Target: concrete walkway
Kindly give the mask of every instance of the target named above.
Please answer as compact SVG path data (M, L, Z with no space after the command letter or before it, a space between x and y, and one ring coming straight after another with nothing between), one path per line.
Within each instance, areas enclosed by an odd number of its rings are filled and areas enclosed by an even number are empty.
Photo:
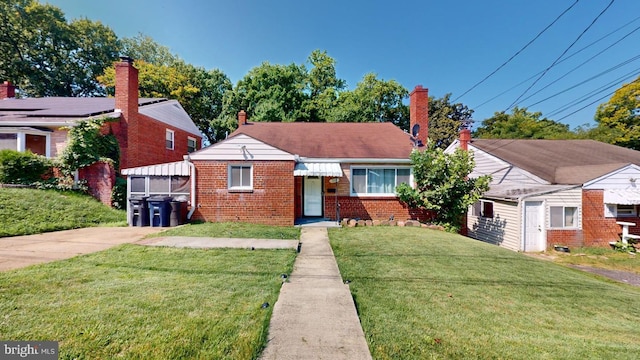
M262 360L303 359L371 359L371 357L348 286L343 283L337 264L328 240L327 228L303 227L301 237L301 251L296 260L293 272L282 286L279 297L274 307L269 329L267 346L261 357Z
M91 227L78 229L52 232L33 235L0 238L0 271L3 271L20 268L36 264L65 259L80 255L103 250L124 243L132 243L138 241L147 235L165 229L156 227Z

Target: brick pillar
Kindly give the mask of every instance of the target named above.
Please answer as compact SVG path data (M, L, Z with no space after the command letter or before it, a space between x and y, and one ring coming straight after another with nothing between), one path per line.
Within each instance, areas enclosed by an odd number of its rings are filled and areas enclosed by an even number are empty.
M120 167L125 168L138 166L134 160L139 158L138 135L141 131L138 127L138 71L133 65L133 59L126 57L121 57L121 61L115 64L116 77L115 82L115 108L121 110L121 117L119 122L112 127L120 145Z
M416 136L417 140L421 142L423 145L427 145L429 119L428 110L428 89L421 86L423 85L417 85L414 90L410 94L410 127L409 131L413 134L415 124L419 125L419 130Z
M107 206L111 206L111 196L112 190L115 184L115 171L110 163L106 162L98 162L86 167L82 168L78 170L78 175L79 179L87 181L87 185L89 189L90 194Z
M244 110L240 110L238 113L238 124L239 126L247 124L247 115L245 111Z
M0 84L0 100L10 98L14 98L15 96L15 87L12 83L8 81L4 81L4 83Z
M471 139L471 133L470 129L465 129L460 130L459 138L460 144L460 148L464 150L468 150L468 144L470 143Z

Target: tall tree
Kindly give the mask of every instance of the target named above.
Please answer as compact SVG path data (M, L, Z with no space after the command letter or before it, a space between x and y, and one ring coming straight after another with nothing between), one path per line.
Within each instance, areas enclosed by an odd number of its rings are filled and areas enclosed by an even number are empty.
M461 103L452 104L450 100L450 93L439 99L433 97L429 97L429 139L438 147L445 148L459 137L459 130L471 124L473 111Z
M487 175L476 178L470 178L469 174L473 171L475 164L472 153L458 148L454 153L447 154L440 148L436 147L434 143L430 143L425 151L412 151L411 158L413 170L413 176L416 184L415 188L403 183L398 186L396 190L400 200L406 203L411 207L431 210L436 214L435 222L453 231L457 231L461 224L461 220L470 205L476 202L489 187L491 177Z
M307 103L307 110L309 121L318 122L324 122L330 120L332 112L336 105L337 100L340 93L346 86L346 81L342 80L337 77L335 67L336 61L328 55L326 51L314 50L309 56L307 61L311 66L307 76L307 84L309 96Z
M408 90L394 80L387 81L382 79L378 79L376 74L370 73L364 76L353 91L346 91L340 94L337 105L332 114L332 121L341 122L370 122L374 121L383 122L391 122L403 129L408 131L409 125L409 114L408 107L403 104L403 100L408 96Z
M223 98L226 92L231 90L232 86L227 76L219 70L213 70L207 71L202 68L187 64L180 60L173 62L171 66L163 65L155 65L141 60L134 63L139 72L139 92L141 97L163 97L178 100L208 141L213 142L220 140L220 135L216 125L216 120L220 118L223 108ZM105 85L107 91L110 95L114 95L115 85L115 69L112 67L105 70L105 74L99 77L100 82Z
M510 115L504 112L496 112L493 117L484 120L479 128L475 131L473 136L477 138L512 139L561 139L574 138L575 134L571 132L568 125L557 122L546 118L542 118L542 112L530 112L525 108L515 107Z
M233 91L227 94L225 100L225 116L234 118L239 110L245 110L249 118L255 121L281 121L285 122L304 121L309 119L304 106L308 96L305 92L307 73L304 65L297 65L293 63L289 65L278 65L265 62L259 66L255 67L241 80L237 84Z
M173 54L168 47L159 44L150 37L139 32L136 36L129 38L125 38L121 39L121 53L136 60L140 60L159 66L169 66L180 59L177 55Z
M118 39L113 31L100 23L83 19L67 22L63 12L58 8L47 4L43 5L34 0L7 0L0 3L0 17L2 25L0 29L0 79L14 82L18 85L20 94L28 96L81 96L104 95L103 90L95 78L117 58L119 47Z
M640 151L640 77L630 83L625 84L614 93L608 102L600 105L597 110L595 116L597 126L589 131L589 137L600 141L631 148Z

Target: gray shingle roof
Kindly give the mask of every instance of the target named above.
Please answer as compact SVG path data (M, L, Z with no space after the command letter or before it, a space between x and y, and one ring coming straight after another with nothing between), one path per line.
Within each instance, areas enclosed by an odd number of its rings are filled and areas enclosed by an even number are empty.
M640 151L621 147L592 140L533 140L477 139L471 141L472 146L533 174L553 184L581 184L629 164L640 165Z
M91 117L104 115L113 117L115 109L115 98L79 97L47 97L43 98L5 99L0 101L0 125L15 126L21 125L28 126L35 124L41 126L51 125L70 124L74 121ZM138 101L140 113L177 128L196 134L201 134L199 130L188 115L177 101L164 98L140 98Z

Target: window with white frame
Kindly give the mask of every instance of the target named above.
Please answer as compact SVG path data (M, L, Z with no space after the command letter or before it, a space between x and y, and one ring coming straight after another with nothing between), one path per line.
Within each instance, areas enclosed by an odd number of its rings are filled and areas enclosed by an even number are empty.
M188 137L187 140L187 152L189 153L193 152L197 150L197 143L196 139L192 137Z
M252 175L252 166L247 164L241 164L237 165L229 165L228 170L228 189L233 190L250 190L253 188Z
M167 129L166 130L166 142L165 140L166 147L167 149L174 150L174 131Z
M573 206L550 206L550 228L578 228L578 208Z
M472 213L473 216L481 217L486 218L493 218L493 204L495 204L491 201L484 200L480 200L473 204Z
M406 183L411 185L411 168L368 167L353 167L351 170L351 195L382 195L386 196L395 195L396 186L402 183Z

